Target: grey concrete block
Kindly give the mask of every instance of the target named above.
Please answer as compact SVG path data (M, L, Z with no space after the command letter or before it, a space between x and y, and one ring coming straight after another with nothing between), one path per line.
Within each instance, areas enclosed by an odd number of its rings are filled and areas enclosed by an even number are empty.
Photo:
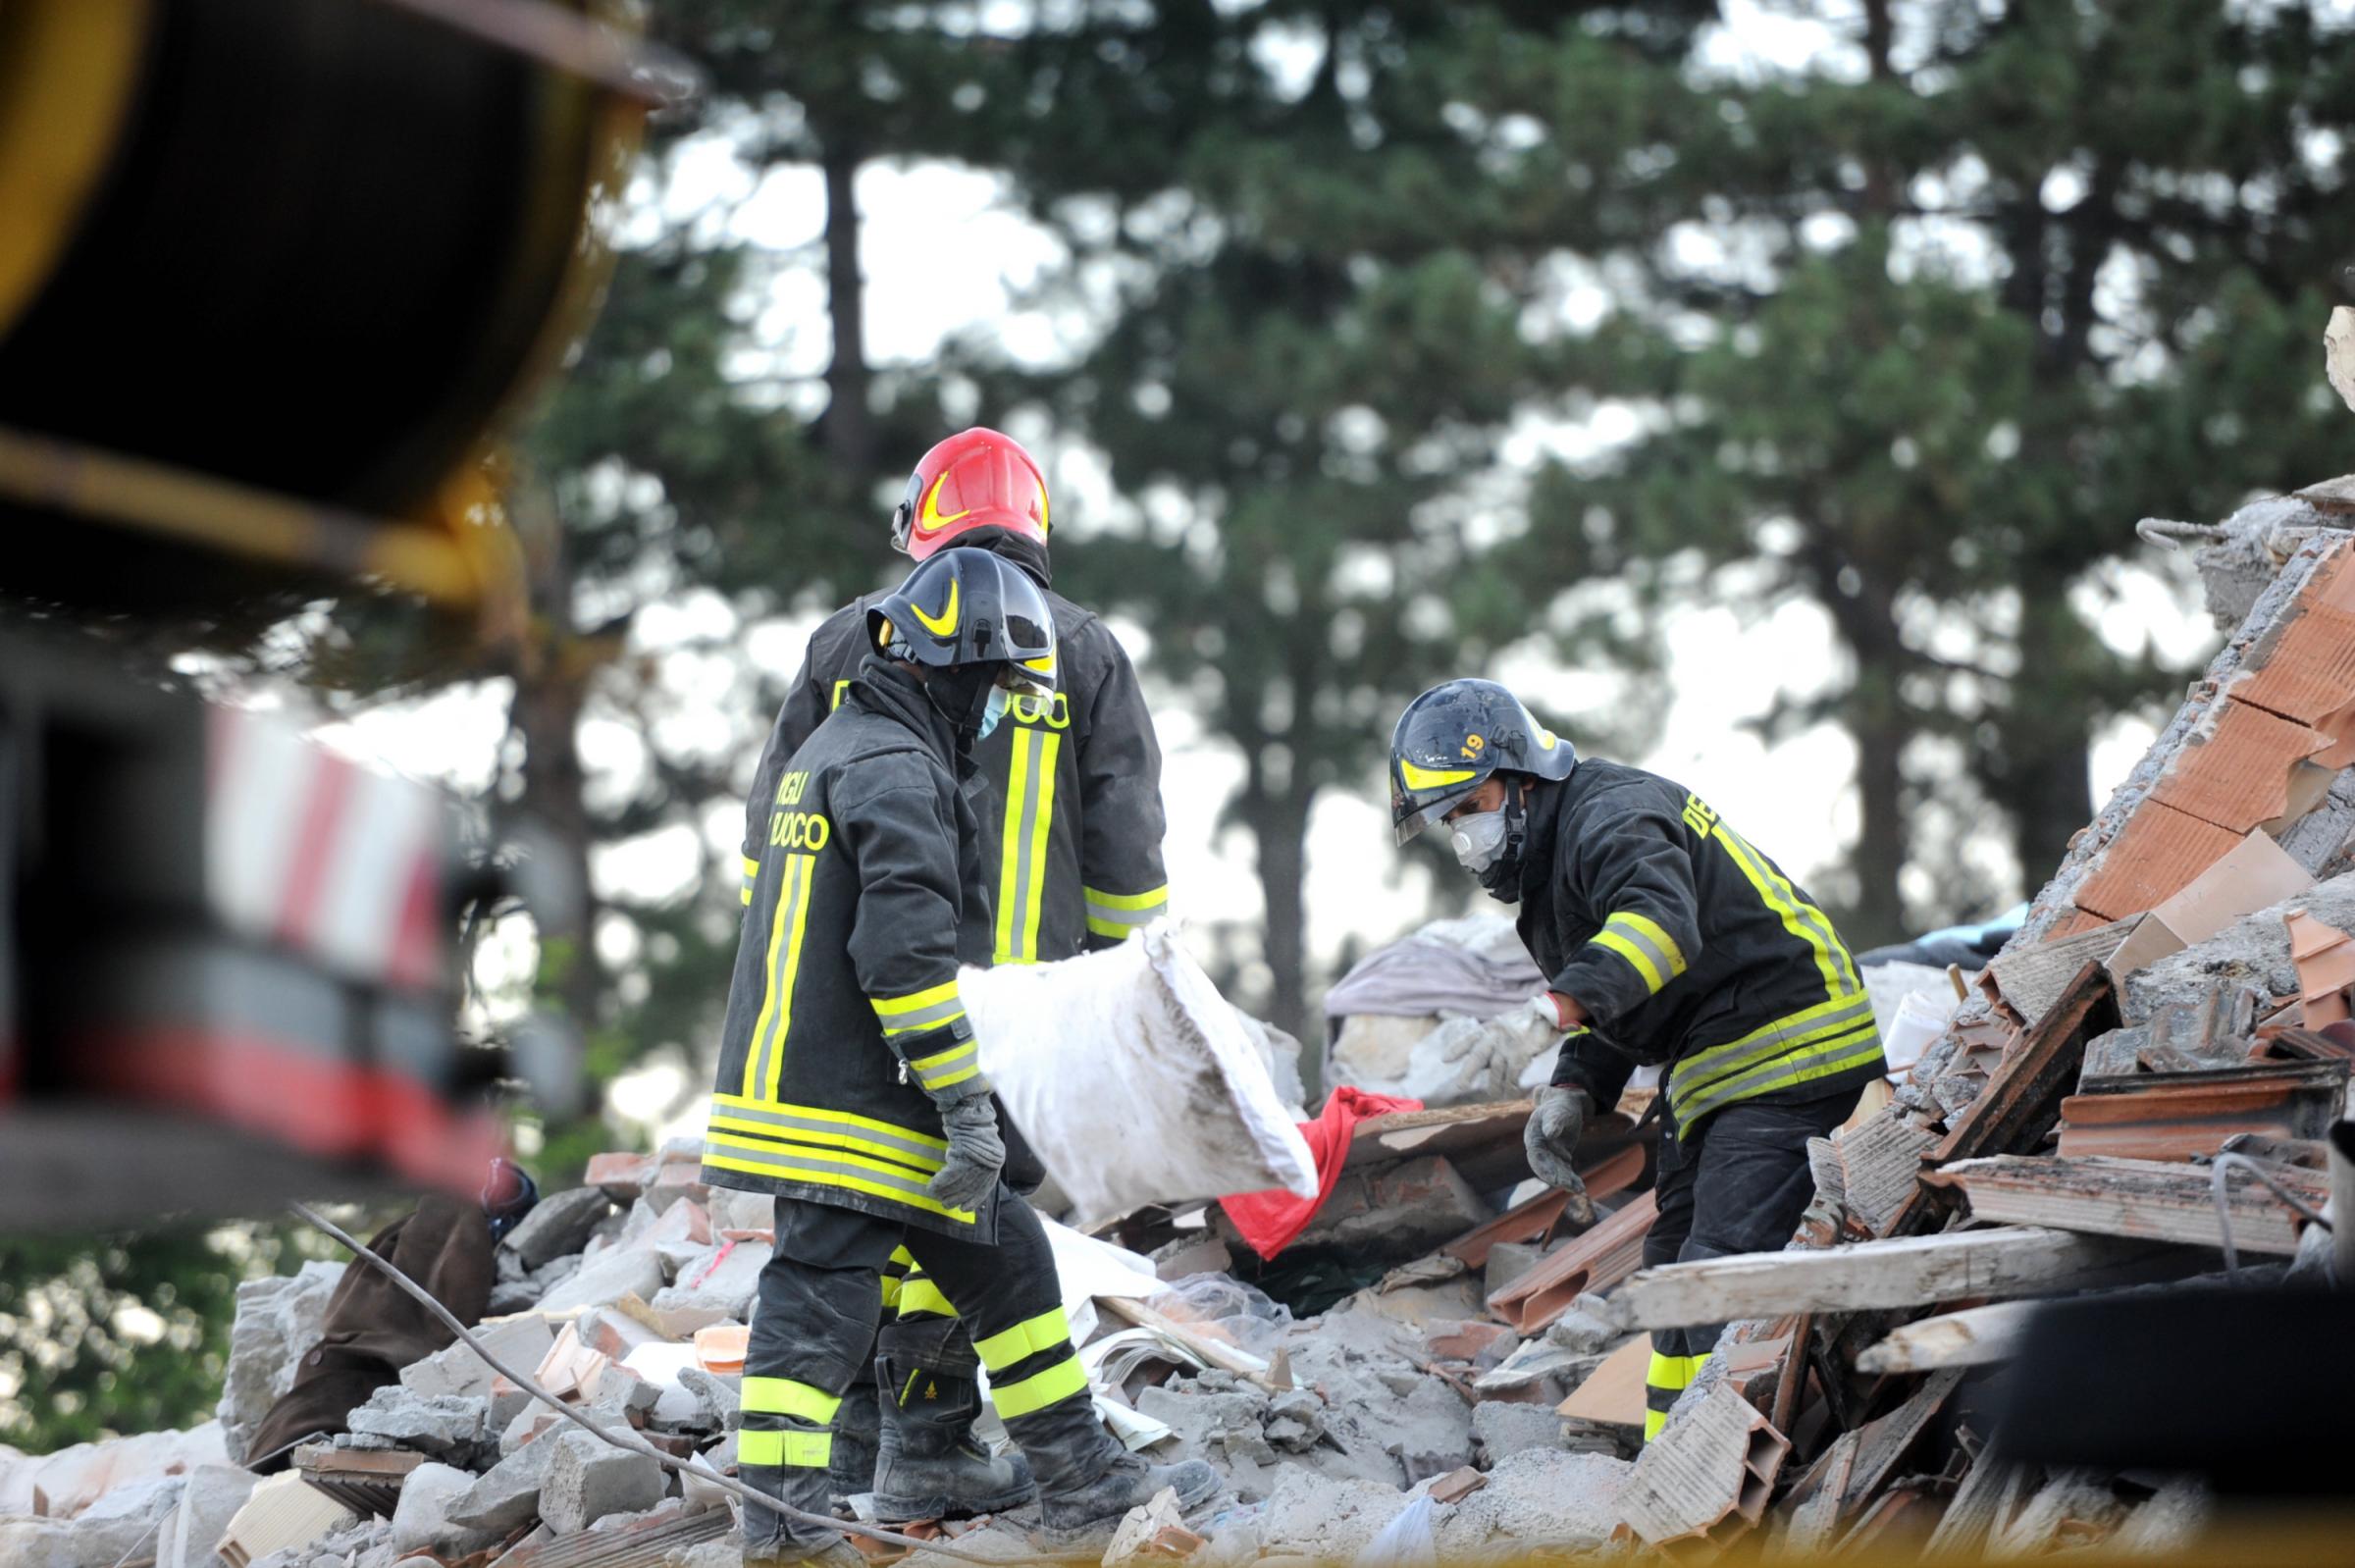
M557 1257L579 1252L611 1208L610 1199L598 1187L580 1187L544 1196L527 1217L503 1238L501 1245L517 1254L528 1267L536 1270Z
M352 1434L383 1438L436 1457L464 1459L472 1456L487 1440L488 1400L482 1397L459 1395L421 1396L396 1385L377 1389L366 1404L351 1411L347 1421Z
M541 1491L556 1448L552 1432L519 1448L475 1480L467 1491L448 1504L448 1518L456 1525L503 1536L532 1521L539 1513Z
M235 1515L250 1495L259 1480L252 1472L234 1466L206 1465L191 1472L175 1513L158 1540L157 1568L214 1568L215 1548Z
M556 1446L540 1497L540 1517L559 1536L574 1533L608 1515L634 1513L651 1508L662 1499L665 1488L663 1468L651 1457L619 1449L586 1433L574 1431L553 1437Z
M1492 1466L1509 1454L1536 1449L1561 1448L1562 1425L1560 1417L1547 1405L1484 1400L1472 1410L1472 1431L1480 1445L1484 1462Z
M583 1266L544 1295L538 1305L543 1312L558 1313L580 1308L605 1306L633 1293L645 1300L662 1292L664 1276L660 1260L652 1249L631 1244L615 1247L586 1261Z
M242 1458L247 1441L274 1403L290 1387L301 1358L315 1346L322 1333L328 1301L347 1265L313 1260L297 1274L245 1281L238 1286L223 1391L215 1412L223 1425L225 1446L231 1459Z
M452 1395L487 1398L496 1376L490 1365L462 1341L457 1341L401 1370L399 1382L405 1389L424 1396ZM554 1342L554 1330L543 1319L525 1318L476 1329L475 1335L497 1357L530 1376Z
M500 1539L497 1535L456 1524L448 1516L449 1507L472 1489L477 1478L469 1472L439 1463L427 1463L407 1475L392 1521L391 1543L397 1555L428 1550L447 1560L490 1547Z

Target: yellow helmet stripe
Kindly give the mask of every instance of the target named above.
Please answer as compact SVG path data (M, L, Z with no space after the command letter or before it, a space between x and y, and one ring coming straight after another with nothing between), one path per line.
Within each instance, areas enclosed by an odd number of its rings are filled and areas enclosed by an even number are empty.
M911 602L911 607L920 623L937 636L948 637L955 633L959 620L961 583L952 577L950 594L942 612L937 618L926 613L920 606Z
M1397 762L1402 779L1408 789L1418 791L1433 789L1469 782L1479 776L1476 769L1434 769L1423 767L1401 757Z

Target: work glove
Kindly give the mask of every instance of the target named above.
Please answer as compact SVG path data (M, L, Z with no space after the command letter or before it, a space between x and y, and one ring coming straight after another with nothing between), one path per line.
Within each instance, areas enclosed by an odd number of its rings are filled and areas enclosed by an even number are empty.
M1534 1109L1525 1128L1524 1145L1532 1171L1539 1178L1570 1195L1564 1221L1582 1228L1595 1221L1595 1209L1574 1164L1576 1152L1593 1107L1585 1090L1564 1085L1548 1085L1538 1090Z
M994 1096L985 1092L958 1099L940 1108L948 1148L944 1165L928 1184L929 1194L942 1203L957 1210L977 1210L997 1184L1008 1154L998 1126Z

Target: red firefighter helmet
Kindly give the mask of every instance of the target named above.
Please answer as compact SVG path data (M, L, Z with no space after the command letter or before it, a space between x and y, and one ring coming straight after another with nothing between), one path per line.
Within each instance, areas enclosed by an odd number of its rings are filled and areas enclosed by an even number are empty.
M998 431L976 426L942 441L927 451L918 462L893 517L893 546L920 562L960 536L984 527L1000 527L1045 544L1050 523L1045 480L1037 464L1018 442Z

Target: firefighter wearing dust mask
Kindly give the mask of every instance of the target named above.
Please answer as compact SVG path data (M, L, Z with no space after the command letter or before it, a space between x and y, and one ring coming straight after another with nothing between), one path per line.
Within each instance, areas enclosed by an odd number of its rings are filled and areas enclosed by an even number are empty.
M1784 1247L1811 1193L1806 1142L1841 1126L1885 1064L1868 999L1850 953L1817 904L1697 796L1657 774L1577 755L1501 685L1459 678L1423 693L1399 718L1389 750L1392 813L1399 844L1441 821L1459 861L1495 899L1518 904L1517 930L1548 987L1529 1005L1565 1035L1549 1084L1541 1090L1524 1139L1533 1170L1592 1216L1574 1162L1588 1121L1614 1109L1639 1064L1662 1068L1658 1217L1645 1244L1647 1266ZM1706 1360L1721 1327L1708 1324L1655 1334L1648 1376L1648 1440Z

